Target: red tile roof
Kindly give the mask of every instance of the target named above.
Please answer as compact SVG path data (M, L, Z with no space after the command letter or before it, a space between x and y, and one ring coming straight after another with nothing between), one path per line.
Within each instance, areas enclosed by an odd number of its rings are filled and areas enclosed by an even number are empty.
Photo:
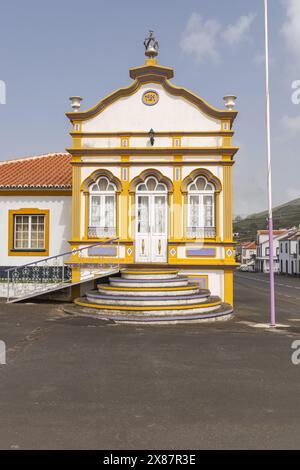
M293 241L297 240L300 236L300 229L296 229L291 232L285 237L280 240L280 242L283 241Z
M34 188L71 189L72 185L72 178L71 155L67 153L52 153L47 154L0 162L0 189L27 189Z
M243 248L248 249L256 249L256 242L244 242L241 244Z
M288 230L286 229L281 229L279 230L273 230L273 235L280 235L288 232ZM267 230L259 230L256 232L260 235L266 235L270 232Z

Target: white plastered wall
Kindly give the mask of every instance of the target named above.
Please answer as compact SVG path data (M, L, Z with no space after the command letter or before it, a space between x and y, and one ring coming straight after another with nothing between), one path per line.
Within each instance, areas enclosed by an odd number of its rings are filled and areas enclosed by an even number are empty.
M12 196L0 196L0 225L1 229L0 246L0 266L18 266L42 259L44 256L8 256L8 235L9 229L8 225L9 217L9 210L18 209L36 208L42 210L49 210L49 256L53 256L70 250L68 242L71 238L71 196L22 196L14 195Z
M120 98L111 104L96 116L82 123L82 132L122 132L129 131L133 132L138 131L142 132L150 130L152 127L156 131L200 131L216 131L221 129L220 120L213 119L205 114L195 105L182 97L169 94L160 84L150 83L141 86L135 94ZM159 96L159 100L157 104L153 106L146 106L142 101L142 94L148 90L154 90L158 92Z

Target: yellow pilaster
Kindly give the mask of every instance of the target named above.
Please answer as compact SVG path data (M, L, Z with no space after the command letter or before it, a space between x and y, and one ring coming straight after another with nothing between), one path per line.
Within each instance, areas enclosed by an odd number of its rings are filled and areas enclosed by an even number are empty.
M75 283L80 282L80 268L78 267L73 267L72 270L72 283ZM80 297L80 284L78 284L73 286L72 287L72 293L71 291L72 300L73 300L78 297Z
M76 165L72 169L72 239L80 239L80 224L81 216L80 218L81 204L81 194L80 190L81 178L81 167Z
M85 213L84 230L84 236L87 240L88 237L88 233L89 217L89 193L86 191L84 194L84 209Z
M126 239L130 238L129 235L130 229L129 229L131 221L130 220L130 199L129 188L130 174L130 170L129 166L121 165L121 181L122 187L120 197L121 201L120 202L120 217L121 215L120 224L119 237L122 239Z
M233 305L233 270L231 269L227 269L229 270L224 270L224 300L225 302L230 304Z
M232 217L233 219L232 200L232 167L227 165L223 167L223 217L224 237L224 241L232 241L233 233L233 224Z
M173 197L173 235L175 239L181 239L183 235L182 218L182 201L183 199L181 190L182 176L182 169L181 165L175 165L173 169L173 186L174 190Z

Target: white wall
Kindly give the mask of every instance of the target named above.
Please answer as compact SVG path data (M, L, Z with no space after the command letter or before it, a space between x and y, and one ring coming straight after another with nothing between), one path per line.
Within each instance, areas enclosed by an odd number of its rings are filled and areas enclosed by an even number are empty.
M0 246L0 266L15 266L25 264L42 259L42 256L30 257L32 256L8 256L8 235L9 229L8 224L9 210L16 209L36 208L42 210L49 209L49 256L53 256L64 252L69 251L70 247L68 241L71 237L71 196L0 196L0 225L1 229Z
M149 83L142 85L138 91L132 95L121 98L111 104L98 115L93 118L82 123L82 131L86 132L147 131L152 128L156 131L171 131L175 132L184 130L189 131L213 131L221 129L220 121L212 118L206 115L196 106L182 97L172 95L166 92L161 84ZM153 106L147 106L142 101L142 96L144 92L151 89L158 92L159 96L159 100L157 104Z

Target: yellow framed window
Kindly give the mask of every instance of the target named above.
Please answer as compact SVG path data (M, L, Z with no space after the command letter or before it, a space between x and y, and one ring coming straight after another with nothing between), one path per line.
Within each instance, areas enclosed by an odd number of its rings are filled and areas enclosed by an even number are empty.
M43 211L36 209L28 210L20 209L22 210L9 211L9 254L14 255L27 256L25 255L46 256L49 254L49 210Z

